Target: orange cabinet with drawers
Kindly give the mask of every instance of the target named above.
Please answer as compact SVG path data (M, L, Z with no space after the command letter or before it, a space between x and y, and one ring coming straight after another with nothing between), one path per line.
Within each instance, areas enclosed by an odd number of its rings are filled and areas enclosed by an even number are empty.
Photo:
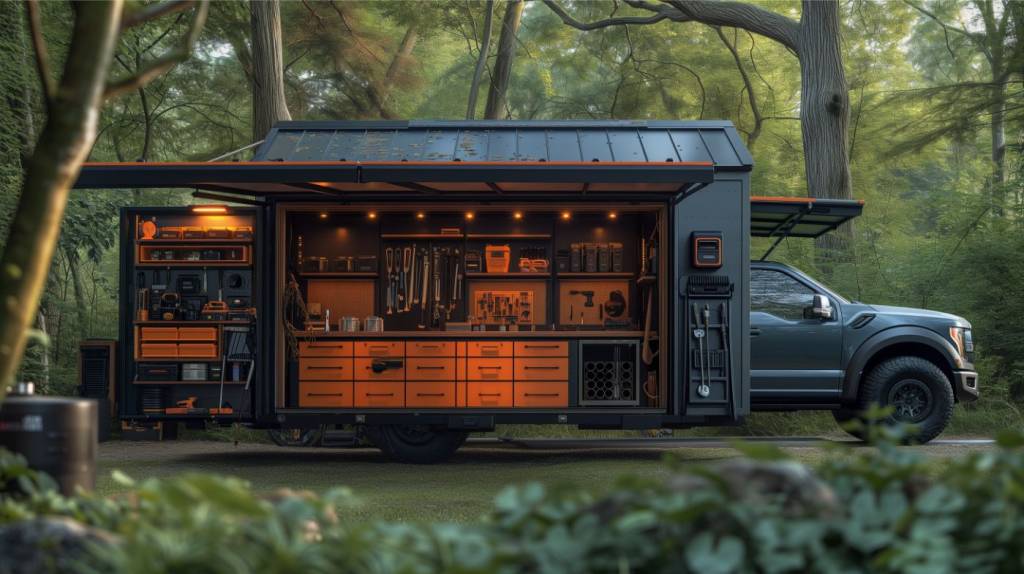
M405 383L401 382L358 382L354 383L354 406L372 408L401 408L405 406Z
M456 345L454 341L410 341L406 343L405 354L409 357L455 357Z
M513 383L509 382L469 382L465 384L466 386L466 406L472 408L484 408L488 407L497 408L508 408L513 406Z
M568 341L516 341L514 344L514 352L516 357L568 357Z
M392 359L388 358L376 358L360 357L355 359L355 379L359 381L405 381L405 360L401 358Z
M218 358L218 347L216 343L180 343L178 346L178 357L183 358L192 358L213 359Z
M510 341L469 341L467 344L467 355L470 357L513 357L513 343Z
M467 380L472 381L509 381L513 380L513 359L509 358L469 358L467 361Z
M408 382L405 386L405 401L407 407L436 408L456 407L456 383L449 381L443 382Z
M140 340L145 341L178 341L178 329L174 327L142 327L140 331Z
M405 354L405 341L360 341L355 343L355 357L376 357L399 358L404 358Z
M567 382L521 382L517 380L514 384L514 407L547 408L568 407L568 397L569 391Z
M353 360L349 358L311 357L299 357L299 381L353 381Z
M299 357L351 357L353 354L353 344L351 341L329 340L322 340L318 341L305 341L299 342Z
M456 358L439 358L415 357L406 359L406 378L410 381L448 381L455 380L456 376Z
M178 345L175 343L142 343L140 347L139 357L144 359L157 358L176 358L178 355Z
M180 327L178 330L178 339L182 341L217 341L217 327Z
M514 361L514 380L519 381L568 381L568 358L533 357L521 358L517 356Z
M314 382L304 381L299 384L299 394L298 403L300 407L318 407L349 408L353 407L353 382Z

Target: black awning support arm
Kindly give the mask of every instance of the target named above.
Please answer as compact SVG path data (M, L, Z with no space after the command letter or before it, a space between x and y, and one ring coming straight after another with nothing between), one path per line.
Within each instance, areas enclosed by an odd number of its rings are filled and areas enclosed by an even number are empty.
M769 233L769 237L779 234L777 238L759 260L764 262L768 257L784 239L788 238L791 231L803 218L810 211L809 206L793 214L784 220Z
M258 206L266 205L267 204L263 201L244 196L237 196L219 192L204 191L196 189L191 195L195 198L199 198L214 201L220 201L247 205Z
M677 205L684 200L694 194L708 186L710 182L702 182L700 183L696 183L686 184L680 187L676 194L673 198L672 203L673 206Z

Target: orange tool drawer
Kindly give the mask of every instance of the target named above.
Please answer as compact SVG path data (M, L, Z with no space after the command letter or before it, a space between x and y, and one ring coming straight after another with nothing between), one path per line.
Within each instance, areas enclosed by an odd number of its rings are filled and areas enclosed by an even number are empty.
M350 341L336 341L325 340L321 341L303 341L298 343L299 357L351 357L353 354L353 343Z
M418 357L406 359L406 378L411 381L450 381L455 379L456 375L456 359L452 358L433 358Z
M467 379L471 381L511 381L513 378L513 360L501 358L471 358L467 360Z
M319 358L299 357L299 381L353 381L353 360L345 358Z
M401 382L357 382L353 385L355 390L354 407L401 408L405 406L405 383Z
M141 327L140 341L178 341L178 329L174 327Z
M514 352L516 357L568 357L568 341L516 341L514 344Z
M140 358L172 358L178 356L178 345L173 343L144 343L140 345Z
M359 381L404 381L405 377L405 363L404 359L372 358L355 358L355 379Z
M468 344L468 357L512 357L513 353L513 346L512 342L504 341L470 341Z
M569 403L568 396L569 391L567 382L562 383L554 382L518 382L514 383L514 407L568 407Z
M568 358L550 358L546 357L532 358L522 358L516 357L514 368L514 377L516 381L522 380L531 381L568 381Z
M449 341L411 341L406 343L406 355L409 357L455 357L455 342Z
M353 407L353 383L349 382L300 382L299 387L299 397L298 401L300 407L324 407L347 408Z
M448 381L444 382L410 382L405 385L405 407L443 408L456 406L455 390L457 385L453 382Z
M367 342L355 342L355 356L360 357L380 357L403 358L405 351L405 341L371 341Z
M212 359L218 357L218 350L216 344L200 343L182 343L178 345L178 356L181 357Z
M217 341L217 327L182 327L178 329L178 338L182 341Z
M507 408L513 406L513 384L510 382L502 382L498 383L488 382L470 382L466 384L466 407L490 407Z

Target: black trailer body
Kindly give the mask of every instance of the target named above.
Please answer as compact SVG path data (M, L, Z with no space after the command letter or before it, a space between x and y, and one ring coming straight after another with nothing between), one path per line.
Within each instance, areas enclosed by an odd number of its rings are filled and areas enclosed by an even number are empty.
M286 122L275 127L250 162L86 164L76 188L173 188L194 190L194 197L241 207L203 203L178 207L131 208L122 210L118 411L124 421L238 421L258 427L311 427L325 424L414 425L485 431L500 423L572 424L592 428L647 428L737 424L749 411L749 238L751 234L750 157L731 123L655 121L547 122Z

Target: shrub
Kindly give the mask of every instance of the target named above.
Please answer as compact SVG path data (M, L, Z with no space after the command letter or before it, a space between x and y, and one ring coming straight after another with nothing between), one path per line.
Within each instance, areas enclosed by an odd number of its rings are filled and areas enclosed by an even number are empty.
M242 480L201 475L138 482L117 476L132 486L129 494L106 499L90 495L66 499L34 480L17 495L0 494L0 532L39 515L68 517L112 534L108 542L91 544L92 555L79 563L79 570L101 572L187 572L191 574L231 572L705 572L1024 572L1024 434L1000 436L996 449L944 462L941 467L914 451L883 441L878 448L844 449L813 472L765 445L737 445L748 456L708 468L680 467L667 481L625 476L610 494L597 498L580 489L547 489L535 483L512 487L498 495L493 511L476 525L436 524L355 523L345 519L353 497L344 489L320 496L291 490L255 497ZM0 484L9 484L11 474L25 473L8 457L0 466Z

